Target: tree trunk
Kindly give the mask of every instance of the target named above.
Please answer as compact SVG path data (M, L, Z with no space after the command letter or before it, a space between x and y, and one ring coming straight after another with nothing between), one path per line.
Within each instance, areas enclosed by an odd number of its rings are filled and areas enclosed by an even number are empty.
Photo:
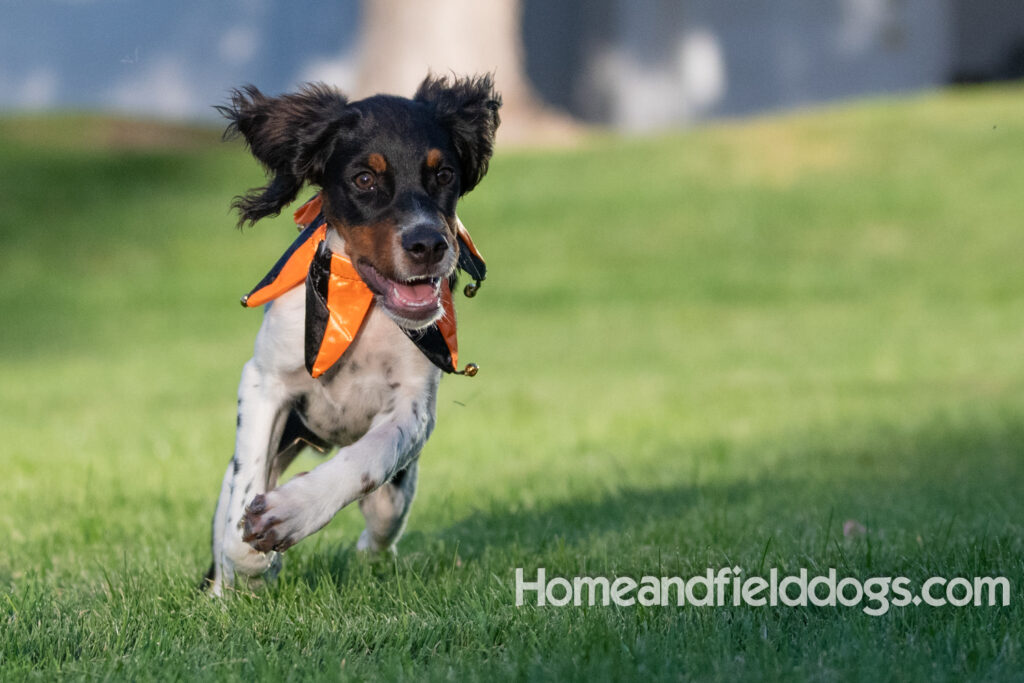
M497 90L503 95L502 124L498 132L498 142L525 143L546 143L572 140L577 128L567 116L553 112L536 95L525 74L521 33L521 8L518 0L366 0L363 5L361 43L354 96L365 96L377 93L391 93L410 96L427 73L467 75L493 71Z

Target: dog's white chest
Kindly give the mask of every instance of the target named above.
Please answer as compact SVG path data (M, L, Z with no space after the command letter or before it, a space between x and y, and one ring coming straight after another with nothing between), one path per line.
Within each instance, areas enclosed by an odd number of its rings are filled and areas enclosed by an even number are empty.
M310 388L304 395L302 414L307 426L315 433L340 447L356 441L367 432L378 415L385 415L412 403L418 411L433 410L434 397L440 373L401 330L383 312L372 310L364 323L359 335L339 362L319 379L310 379Z

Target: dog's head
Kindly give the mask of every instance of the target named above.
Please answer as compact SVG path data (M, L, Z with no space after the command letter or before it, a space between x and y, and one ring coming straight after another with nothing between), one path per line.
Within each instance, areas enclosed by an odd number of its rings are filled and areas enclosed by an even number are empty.
M298 93L268 98L251 86L233 93L231 106L218 108L231 121L225 137L241 134L255 157L267 168L271 182L235 199L234 205L240 212L239 226L279 213L307 183L320 187L325 215L331 227L344 238L346 254L389 315L401 326L414 330L429 325L441 315L440 283L453 272L458 262L455 213L457 199L474 188L486 173L493 149L501 100L488 76L452 80L430 76L421 84L413 99L380 95L351 103L338 91L323 85L308 85Z

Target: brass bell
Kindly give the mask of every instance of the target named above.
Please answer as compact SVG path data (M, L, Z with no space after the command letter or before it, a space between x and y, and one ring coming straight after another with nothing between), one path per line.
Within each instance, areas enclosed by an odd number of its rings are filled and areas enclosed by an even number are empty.
M463 370L454 372L454 374L463 375L463 376L472 377L476 376L479 371L479 366L474 363L468 363Z
M468 284L464 287L464 295L468 298L473 298L478 291L481 285L480 281L476 281Z

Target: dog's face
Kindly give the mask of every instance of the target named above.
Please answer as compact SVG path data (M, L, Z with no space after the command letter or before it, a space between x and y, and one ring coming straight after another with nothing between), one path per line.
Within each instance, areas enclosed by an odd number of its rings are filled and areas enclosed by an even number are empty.
M227 133L242 132L253 153L274 175L269 184L235 200L241 214L240 224L278 213L307 182L321 187L326 220L344 238L347 255L387 313L402 327L415 330L433 323L442 313L441 282L454 271L458 257L454 214L458 198L476 186L486 172L499 119L500 97L494 92L489 76L450 81L427 77L413 99L377 96L350 103L336 91L313 85L297 94L268 99L252 87L235 94L231 108L220 108L232 121Z
M360 112L359 122L343 144L337 145L326 165L322 183L327 221L345 240L347 255L384 308L403 327L414 329L432 322L441 314L441 281L455 269L458 248L454 220L460 184L459 158L449 136L425 104L389 97L375 97L351 105Z

